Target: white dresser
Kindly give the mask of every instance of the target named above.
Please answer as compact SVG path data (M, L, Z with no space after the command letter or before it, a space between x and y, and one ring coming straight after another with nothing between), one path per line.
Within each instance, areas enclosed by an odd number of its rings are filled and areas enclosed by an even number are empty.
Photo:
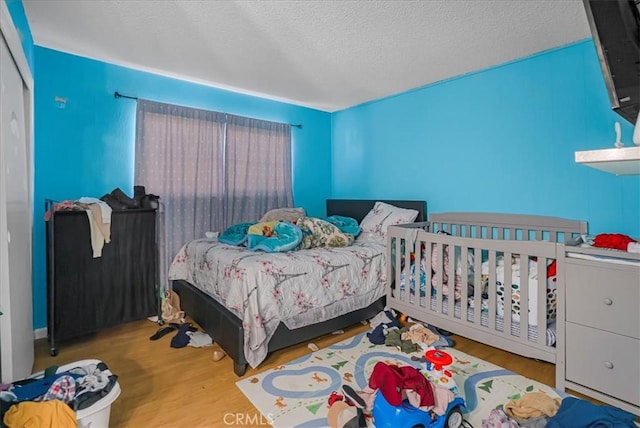
M564 311L558 310L558 327L556 388L560 390L569 389L631 412L640 416L640 255L629 253L613 253L609 250L601 250L566 247L565 257L558 261L564 265L558 269L564 273L564 292L559 298L559 304L564 306ZM600 259L585 259L577 257L610 256L616 254L616 258Z

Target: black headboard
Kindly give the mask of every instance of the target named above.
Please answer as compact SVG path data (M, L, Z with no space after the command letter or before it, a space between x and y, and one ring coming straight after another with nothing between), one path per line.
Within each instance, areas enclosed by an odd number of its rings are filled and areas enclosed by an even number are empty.
M418 211L418 215L415 221L420 222L426 221L427 215L427 206L425 201L411 201L389 200L373 200L327 199L326 204L327 216L338 215L354 218L360 223L372 208L376 202L381 201L401 208L414 209Z

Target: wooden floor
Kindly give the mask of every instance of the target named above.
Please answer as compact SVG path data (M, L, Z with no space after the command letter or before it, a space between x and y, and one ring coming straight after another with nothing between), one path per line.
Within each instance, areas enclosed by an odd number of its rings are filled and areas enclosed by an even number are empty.
M84 359L95 358L104 361L118 377L122 392L111 408L111 427L203 427L234 426L233 421L239 421L235 426L269 426L268 421L260 419L260 414L234 384L239 379L233 372L231 359L226 357L216 363L211 358L217 346L202 348L185 347L178 349L170 348L171 334L153 342L148 338L158 329L158 325L148 320L142 320L109 329L93 336L58 345L59 354L55 357L50 356L49 344L46 339L36 341L35 372L53 365L61 365ZM451 336L456 342L455 348L548 385L554 386L554 365L521 357L461 337ZM307 343L272 353L258 370L248 369L246 377L292 360L309 352ZM344 334L324 336L313 341L317 346L322 348L368 329L368 326L359 324L345 330ZM246 424L247 420L257 422L253 424Z

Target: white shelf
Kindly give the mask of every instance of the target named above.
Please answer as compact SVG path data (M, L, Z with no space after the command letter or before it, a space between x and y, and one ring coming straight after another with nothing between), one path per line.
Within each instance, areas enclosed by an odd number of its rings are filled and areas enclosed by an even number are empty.
M575 152L575 162L581 164L607 172L619 175L640 175L640 146L626 147Z

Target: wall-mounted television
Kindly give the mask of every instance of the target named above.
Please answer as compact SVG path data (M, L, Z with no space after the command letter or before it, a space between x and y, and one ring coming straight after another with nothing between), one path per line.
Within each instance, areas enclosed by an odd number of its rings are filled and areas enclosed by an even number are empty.
M631 123L635 124L640 111L640 0L583 0L584 5L607 88L612 108Z

